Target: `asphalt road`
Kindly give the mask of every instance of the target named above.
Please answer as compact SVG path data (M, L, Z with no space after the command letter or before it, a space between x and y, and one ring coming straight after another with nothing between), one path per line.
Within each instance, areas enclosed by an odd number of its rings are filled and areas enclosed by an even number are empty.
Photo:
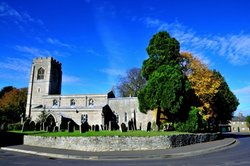
M239 143L231 148L227 148L219 151L201 155L189 157L175 158L149 159L135 160L101 160L103 161L97 160L72 160L56 159L36 156L0 150L0 166L11 166L15 165L34 166L41 166L39 165L46 166L63 166L80 165L95 166L99 165L112 166L123 166L127 165L131 166L135 165L136 166L145 166L149 165L155 166L162 165L173 166L177 165L179 166L183 165L188 166L209 166L213 165L228 166L250 166L250 137L242 135L239 136L236 136Z

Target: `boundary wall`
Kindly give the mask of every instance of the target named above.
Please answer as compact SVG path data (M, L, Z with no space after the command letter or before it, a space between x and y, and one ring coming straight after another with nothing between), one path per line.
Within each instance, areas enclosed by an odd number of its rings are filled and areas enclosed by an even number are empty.
M125 151L146 150L150 150L165 149L183 146L193 144L207 142L216 140L219 137L218 134L213 133L211 134L184 134L168 136L163 136L141 137L125 137L121 136L105 137L98 136L100 137L52 137L32 136L24 135L24 145L27 145L43 147L63 149L71 150L84 151L94 152L115 151Z

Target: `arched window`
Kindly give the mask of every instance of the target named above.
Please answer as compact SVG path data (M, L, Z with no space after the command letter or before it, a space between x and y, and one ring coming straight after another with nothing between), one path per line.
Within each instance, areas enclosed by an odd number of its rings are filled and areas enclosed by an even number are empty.
M53 101L53 106L58 106L58 102L55 98Z
M94 107L94 101L91 97L89 100L89 107Z
M45 70L43 68L39 68L38 70L37 79L38 80L44 79Z
M116 112L115 114L116 118L116 123L119 124L119 116Z
M82 124L86 122L88 122L88 115L86 114L82 114L81 117L81 122Z
M75 101L76 100L72 99L70 101L70 106L75 106Z

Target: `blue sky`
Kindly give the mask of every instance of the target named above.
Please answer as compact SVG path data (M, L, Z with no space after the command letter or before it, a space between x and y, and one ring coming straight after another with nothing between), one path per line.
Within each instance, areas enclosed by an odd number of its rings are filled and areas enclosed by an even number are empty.
M146 48L152 35L162 30L166 30L181 43L181 51L189 51L198 57L212 69L219 70L241 103L236 113L241 112L245 115L250 115L250 14L249 10L250 0L209 0L205 1L171 0L90 0L18 0L0 1L0 88L10 85L20 88L28 86L31 63L33 58L52 56L62 63L63 73L63 81L62 94L105 93L112 89L112 85L116 86L120 75L124 75L126 71L134 67L141 67L143 62L147 57Z

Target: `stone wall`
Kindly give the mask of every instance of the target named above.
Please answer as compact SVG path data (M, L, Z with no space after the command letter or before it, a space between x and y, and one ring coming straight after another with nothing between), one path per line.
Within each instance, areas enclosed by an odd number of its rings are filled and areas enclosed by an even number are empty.
M147 114L142 113L139 109L139 105L138 98L136 97L124 97L120 98L112 98L108 100L110 108L116 113L119 115L119 127L122 123L126 124L127 127L128 125L128 123L131 119L136 118L136 125L137 129L140 129L141 126L141 130L146 130L148 122L151 122L151 125L154 121L155 123L155 117L153 113L153 111L148 111Z
M183 134L181 135L165 136L143 137L120 137L116 136L112 137L52 137L30 136L24 136L24 144L26 145L46 147L64 149L74 150L87 151L97 152L104 151L122 151L145 150L149 150L164 149L198 143L212 141L218 138L218 134Z

